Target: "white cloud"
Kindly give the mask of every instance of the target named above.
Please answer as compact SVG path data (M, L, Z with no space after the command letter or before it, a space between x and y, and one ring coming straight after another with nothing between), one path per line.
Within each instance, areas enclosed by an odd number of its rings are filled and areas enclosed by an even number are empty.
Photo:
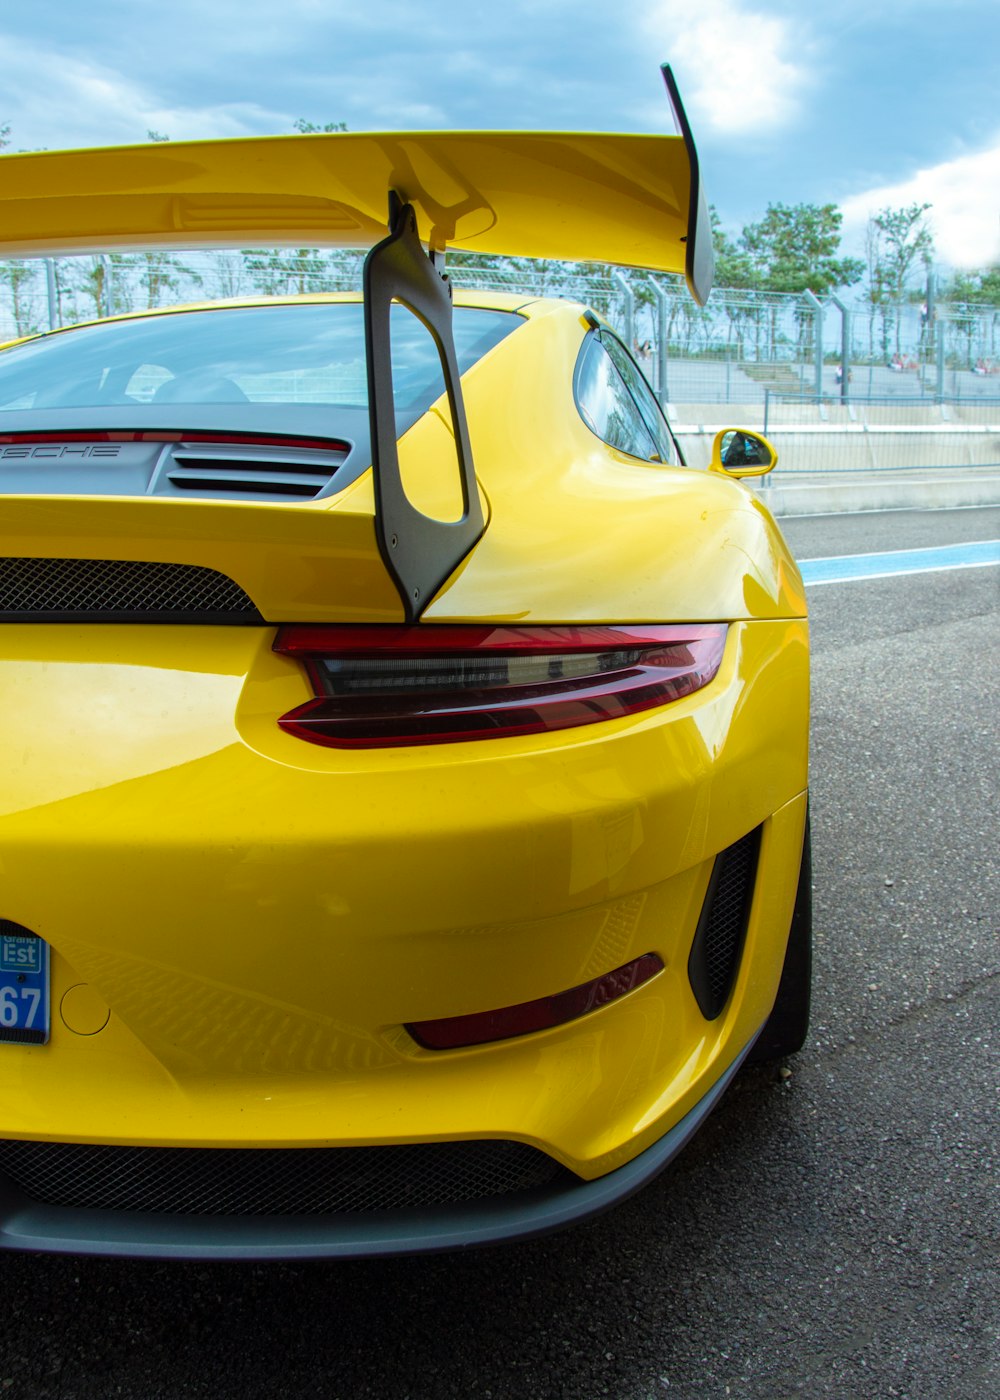
M903 207L918 203L931 203L929 219L934 229L937 258L955 267L980 267L1000 260L1000 136L999 132L996 141L985 149L919 171L910 179L857 194L842 202L845 236L859 239L870 214L886 207Z
M683 73L682 93L692 124L723 135L763 133L786 127L798 113L800 95L810 73L799 57L805 45L789 21L738 0L701 0L693 6L688 0L656 0L647 15L647 27L658 52L670 53L672 65Z
M174 140L238 136L291 128L292 119L286 114L272 112L248 101L196 107L166 106L141 85L98 63L69 56L0 35L0 69L5 73L5 110L18 112L11 135L13 149L25 145L55 149L63 147L142 142L148 129L164 132ZM37 74L46 73L46 84L38 84Z
M376 103L370 108L373 124L386 126L391 130L400 128L417 129L433 129L448 126L446 115L441 107L426 103L418 102L395 101L384 103Z

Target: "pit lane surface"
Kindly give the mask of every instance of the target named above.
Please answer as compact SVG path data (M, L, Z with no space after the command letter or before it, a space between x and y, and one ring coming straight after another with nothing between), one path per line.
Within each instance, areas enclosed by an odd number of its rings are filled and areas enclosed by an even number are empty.
M971 568L821 586L811 590L814 649L813 809L816 946L815 1016L807 1048L785 1066L745 1069L699 1137L649 1189L599 1220L554 1238L466 1255L302 1267L176 1264L0 1255L0 1396L89 1400L93 1397L376 1397L380 1400L702 1397L982 1397L1000 1392L996 1090L1000 1079L996 760L1000 569ZM785 531L801 559L992 539L1000 534L1000 511L969 510L793 519Z

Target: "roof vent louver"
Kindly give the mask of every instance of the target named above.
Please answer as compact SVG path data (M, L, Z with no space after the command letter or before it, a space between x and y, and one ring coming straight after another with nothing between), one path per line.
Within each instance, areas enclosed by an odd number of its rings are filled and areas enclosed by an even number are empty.
M180 442L170 451L163 475L170 488L179 493L205 495L217 494L223 497L250 496L315 498L325 490L347 457L347 448L334 444L330 450L233 443L206 444Z

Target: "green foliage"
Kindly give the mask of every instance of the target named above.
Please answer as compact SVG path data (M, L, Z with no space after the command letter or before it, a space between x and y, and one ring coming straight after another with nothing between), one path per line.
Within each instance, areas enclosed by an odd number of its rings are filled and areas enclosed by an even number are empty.
M715 285L722 288L739 289L751 289L757 286L756 273L747 251L725 233L714 204L710 209L710 220L715 262Z
M933 236L925 214L933 207L929 203L915 204L902 208L884 208L869 219L867 239L870 284L889 300L900 302L904 300L910 278L918 262L928 267L933 257Z
M941 288L942 299L948 302L1000 307L1000 262L987 268L964 272L956 272Z
M203 278L194 270L172 254L165 252L152 252L141 255L139 282L145 291L147 308L153 308L162 304L167 294L180 292L183 278L200 288Z
M296 131L302 134L327 134L339 132L346 132L348 129L345 122L329 122L322 124L316 124L300 117L293 124Z
M134 290L130 273L144 262L143 255L112 253L93 256L82 260L78 288L84 298L92 303L94 317L98 318L127 313L134 308Z
M887 359L894 328L896 353L901 349L901 323L898 310L905 298L912 275L919 261L925 270L929 270L933 254L933 239L926 217L931 204L913 204L907 207L885 208L870 217L866 228L865 245L867 280L865 299L869 307L869 355L874 358L875 318L879 317L881 326L880 343L882 357Z
M8 290L17 336L24 336L36 333L40 327L36 324L35 283L35 270L31 263L14 260L2 260L0 264L0 284Z
M243 266L256 293L267 296L302 295L330 290L333 283L350 289L358 284L363 253L353 250L341 250L329 252L314 248L287 249L272 248L268 249L247 249L242 252Z
M721 288L800 294L808 289L820 298L836 288L855 284L863 274L864 264L856 258L837 256L841 238L842 215L835 205L785 204L769 205L763 219L756 223L745 225L738 239L732 239L723 228L715 207L709 209L716 267L715 284Z
M1000 262L977 274L978 282L977 299L994 306L1000 306Z
M809 290L821 297L838 287L851 285L861 278L865 267L857 258L836 258L841 238L842 213L834 204L790 204L769 205L762 221L744 227L738 249L746 255L754 279L748 284L770 292L800 293Z
M460 272L464 270L487 272L501 271L509 261L496 255L472 252L462 249L448 249L447 264L449 271Z

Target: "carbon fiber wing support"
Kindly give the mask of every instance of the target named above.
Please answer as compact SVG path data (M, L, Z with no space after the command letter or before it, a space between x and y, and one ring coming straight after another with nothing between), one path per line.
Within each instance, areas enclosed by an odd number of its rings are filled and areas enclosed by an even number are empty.
M419 240L414 209L390 194L389 235L369 251L363 270L365 337L376 507L375 526L380 554L401 595L406 621L412 623L480 537L485 527L474 468L452 329L451 284ZM427 516L413 505L406 493L400 469L394 405L390 329L391 306L396 301L418 317L433 338L440 360L451 414L462 494L462 515L454 521L443 521Z

